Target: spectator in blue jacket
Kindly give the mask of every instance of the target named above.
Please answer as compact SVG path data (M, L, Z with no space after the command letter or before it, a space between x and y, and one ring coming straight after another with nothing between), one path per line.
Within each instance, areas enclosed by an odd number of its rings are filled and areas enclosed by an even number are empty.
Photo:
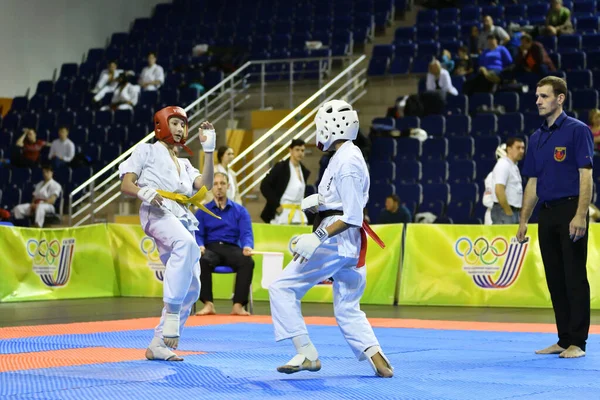
M492 34L488 36L488 48L479 56L479 72L474 78L466 82L463 88L465 94L470 95L476 92L492 92L495 84L500 83L500 74L502 70L508 67L513 63L513 59L507 48L498 44L498 37Z

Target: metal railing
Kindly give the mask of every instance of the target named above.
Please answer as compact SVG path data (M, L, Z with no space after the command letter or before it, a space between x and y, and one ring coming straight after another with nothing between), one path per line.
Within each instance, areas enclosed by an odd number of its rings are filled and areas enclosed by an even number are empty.
M227 117L232 121L236 109L250 98L249 89L258 81L261 109L265 108L266 93L271 82L278 81L287 74L285 81L289 83L289 106L293 107L294 86L298 74L310 74L315 77L319 88L330 87L330 82L324 86L324 82L331 73L333 62L338 61L343 65L354 60L353 56L301 58L296 59L249 61L184 109L188 113L189 132L193 132L203 120L210 120L213 124ZM153 131L71 192L68 198L69 226L78 226L84 223L96 223L96 214L121 196L119 178L117 169L119 164L129 157L137 145L150 142L154 137ZM198 132L186 140L188 145L198 139ZM335 77L336 82L341 78ZM365 55L359 59L364 60Z
M274 161L284 160L289 157L289 153L281 157L282 153L288 150L291 139L302 139L307 143L317 135L313 128L314 124L314 116L322 104L333 99L342 99L352 104L366 94L367 71L366 56L362 55L354 61L340 73L297 107L244 151L239 154L228 166L232 167L243 160L243 164L237 169L239 189L242 196L248 195L262 180L267 174ZM296 120L295 125L281 133L280 130L284 125L292 120ZM263 145L268 139L270 144ZM257 151L259 153L251 155L253 151ZM261 144L263 149L259 151ZM306 112L307 107L311 110Z

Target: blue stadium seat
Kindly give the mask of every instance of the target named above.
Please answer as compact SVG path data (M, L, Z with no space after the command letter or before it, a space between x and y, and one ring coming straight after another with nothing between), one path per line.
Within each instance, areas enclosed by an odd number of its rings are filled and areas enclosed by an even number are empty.
M60 78L67 78L71 79L77 77L79 68L78 64L74 63L63 63L61 67L60 74Z
M417 49L417 45L413 43L400 43L402 44L397 44L396 43L394 52L395 56L396 57L400 56L401 57L411 57L411 58L416 56Z
M432 23L434 23L434 24L438 22L438 11L436 10L431 9L428 9L424 10L419 10L417 14L416 22L417 26L422 25L428 25Z
M447 23L439 26L439 36L441 39L448 38L456 38L460 37L460 29L458 25L457 26L455 22L451 24Z
M435 183L431 184L423 184L423 203L429 203L437 201L441 201L445 205L449 203L450 197L450 186L445 183Z
M391 183L395 180L396 174L396 164L390 161L372 161L370 167L370 174L371 178L374 182L385 183Z
M417 183L415 184L402 184L396 186L396 191L399 196L404 204L411 210L415 210L422 202L423 198L423 186Z
M95 125L88 128L88 136L90 141L100 144L101 143L105 143L107 140L107 126L103 125Z
M36 94L30 99L29 104L29 110L39 112L43 111L47 109L47 97L46 95Z
M395 128L398 130L402 130L414 128L420 128L421 121L420 118L412 116L407 116L395 120Z
M558 44L557 48L560 53L567 51L574 50L581 50L582 40L581 35L577 34L563 34L558 37Z
M420 141L416 139L412 138L397 138L397 150L396 157L395 161L416 160L421 157L422 151L422 146Z
M127 126L133 121L133 112L130 110L116 110L114 113L114 124L122 125Z
M369 203L381 208L384 206L386 197L396 193L396 187L392 184L382 184L384 183L376 185L371 185L369 195Z
M78 126L73 128L72 128L69 133L69 138L73 141L76 146L81 145L87 141L88 135L88 129L84 126Z
M101 159L105 161L112 161L118 157L121 153L121 147L119 144L115 143L106 143L102 145L100 153L101 155Z
M470 222L473 209L473 201L456 201L452 200L448 205L446 209L446 216L451 219L454 224L469 224ZM452 190L454 194L454 189L452 189Z
M472 125L471 133L472 135L483 136L494 135L498 129L497 116L494 114L477 114L472 119Z
M92 125L94 121L94 112L91 110L84 109L80 109L76 111L76 125L79 126L83 126L88 127Z
M405 161L402 161L396 164L396 178L394 182L397 186L400 184L410 184L417 183L421 180L422 176L422 166L421 162L414 160L409 160Z
M466 95L460 94L457 96L453 96L449 95L446 99L446 107L449 109L459 110L460 114L469 114L469 99Z
M449 168L447 161L437 160L432 160L426 162L422 164L422 183L444 183L448 180Z
M584 33L594 33L598 32L599 26L599 19L597 15L592 15L594 16L588 15L590 16L578 16L576 19L576 28L577 32ZM588 49L585 46L584 49Z
M444 8L438 11L438 18L437 20L440 25L445 24L456 24L456 22L460 20L459 19L460 12L458 8Z
M409 43L415 40L416 36L416 28L414 27L401 27L396 29L394 37L394 43L396 44L405 43Z
M523 114L516 112L506 113L497 117L498 124L497 125L497 132L502 135L506 135L513 136L517 135L523 132L524 126L524 119Z
M11 172L11 179L9 183L14 184L19 184L23 182L31 182L32 174L32 173L31 169L27 168L13 168Z
M438 217L442 217L445 212L445 203L441 200L435 200L431 201L424 201L418 208L418 213L430 213Z
M481 7L482 13L483 15L487 15L491 16L495 24L497 25L499 21L503 20L504 18L504 8L503 6L493 5L487 5L489 6L485 6Z
M477 181L481 183L481 190L485 190L483 182L487 176L493 169L496 163L496 158L489 158L487 159L480 159L476 160L477 172Z
M482 17L481 10L482 9L478 6L465 6L461 8L461 22L466 21L480 21Z
M520 97L519 102L519 111L522 113L533 112L537 112L535 92L531 92L526 93L522 93L518 96Z
M368 76L382 76L386 73L388 66L390 62L390 59L386 57L372 57L369 62L368 71Z
M157 91L142 91L140 94L138 105L146 105L153 106L157 104L158 102L158 98L159 92Z
M455 201L462 202L469 201L475 203L479 202L479 186L475 183L453 183L451 186L451 199L454 203Z
M106 141L110 143L128 143L128 130L127 126L123 126L115 125L117 126L112 126L108 128L106 136Z
M466 115L450 115L445 118L446 120L446 134L449 136L464 136L470 134L471 126L471 117Z
M438 57L440 50L440 46L439 42L432 40L420 40L417 45L417 53L416 58L427 58Z
M598 91L594 89L587 89L583 90L572 91L572 108L576 110L587 110L594 109L598 108L599 100Z
M223 79L223 72L221 71L207 71L205 75L205 88L208 90L220 83Z
M508 21L514 21L520 19L524 19L527 14L527 6L524 4L507 4L504 11L505 19Z
M391 64L389 69L389 73L394 75L399 74L408 74L411 68L412 60L413 58L409 57L395 56Z
M527 12L530 19L537 16L541 16L545 17L547 14L549 10L549 2L537 2L529 4L528 5Z
M528 113L524 115L524 133L528 135L533 134L536 130L540 128L544 121L542 117L540 117L538 113Z
M494 106L500 105L504 107L506 112L517 112L519 109L519 97L517 93L513 92L500 92L493 95L493 102Z
M47 105L49 110L60 111L58 110L63 110L65 107L65 96L61 93L54 93L49 97Z
M457 39L458 35L456 35L448 39L449 35L445 38L441 35L440 46L441 51L448 50L452 54L458 54L458 49L462 46L462 42ZM460 88L456 87L459 92L463 91L462 90L462 85ZM455 78L465 78L460 76L452 76Z
M107 126L112 125L113 115L112 111L97 111L95 114L95 121L94 121L96 125Z
M493 105L493 98L491 94L487 93L476 93L469 97L469 107L470 113L475 113L479 107L483 106L487 106L489 110Z
M476 176L476 165L474 161L470 160L454 160L450 162L449 169L449 183L469 183L474 181Z
M437 40L438 31L438 27L432 24L428 25L422 25L417 27L416 40L419 41Z
M446 158L448 154L448 140L445 138L430 138L423 143L422 160L442 160Z
M61 110L63 111L59 111L57 117L56 122L56 126L57 128L63 126L70 128L75 126L76 117L76 113L72 111L68 110Z
M386 161L394 159L396 157L397 147L397 141L392 138L382 137L378 137L373 139L372 148L372 152L376 156L378 160ZM393 121L391 118L392 124L393 129Z
M36 130L38 130L39 117L39 114L35 112L32 111L27 113L22 114L20 120L19 125L20 123L20 128L30 128ZM6 124L6 121L3 123Z
M568 71L566 75L567 75L566 79L567 79L569 90L592 89L592 72L589 70L577 70L575 71Z
M582 46L588 54L588 59L589 69L593 65L593 61L589 58L589 50L600 50L600 34L595 33L593 34L583 35L582 40Z
M574 70L580 70L586 68L586 53L579 51L565 51L561 53L560 62L560 68L567 71Z
M475 138L475 158L479 160L482 159L495 160L495 152L497 148L501 143L499 136L489 136L487 137L479 137Z
M431 57L425 57L421 58L417 58L413 59L411 70L412 73L417 74L423 74L428 72L428 68L430 63L432 59Z
M542 44L543 44L547 52L551 53L552 52L556 52L557 50L557 43L558 41L556 36L539 36L535 39Z
M430 115L421 119L421 129L425 130L429 136L442 136L445 134L446 126L446 122L444 116L440 115Z
M557 69L561 69L562 68L561 59L561 54L557 53L550 53L549 56L553 63Z
M450 158L454 160L463 159L472 159L474 152L474 139L471 137L451 137L449 144L450 152L449 150Z

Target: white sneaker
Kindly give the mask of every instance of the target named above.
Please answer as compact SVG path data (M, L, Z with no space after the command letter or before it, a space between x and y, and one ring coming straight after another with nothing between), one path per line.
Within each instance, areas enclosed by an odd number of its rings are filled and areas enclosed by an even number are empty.
M283 366L277 367L277 371L281 373L291 374L305 370L313 372L319 371L321 368L321 363L318 358L314 361L309 360L307 357L301 354L298 354L295 356Z

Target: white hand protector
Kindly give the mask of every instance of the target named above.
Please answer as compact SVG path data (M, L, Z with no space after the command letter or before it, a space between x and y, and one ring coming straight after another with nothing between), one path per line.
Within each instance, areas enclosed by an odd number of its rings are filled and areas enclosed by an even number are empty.
M155 196L159 195L158 194L155 189L147 187L143 187L145 188L142 188L138 191L137 196L140 200L149 204L151 204L151 203Z
M296 242L295 250L295 254L296 254L306 260L308 260L314 254L317 249L329 236L326 230L322 228L318 228L314 233L300 235Z
M311 195L303 199L301 203L301 209L304 211L309 211L314 212L318 211L318 206L324 202L323 196L317 193L312 195Z
M201 144L205 153L210 153L214 152L216 144L216 133L214 129L206 130L208 129L204 129L203 128L202 133L207 139L203 142L201 142Z

